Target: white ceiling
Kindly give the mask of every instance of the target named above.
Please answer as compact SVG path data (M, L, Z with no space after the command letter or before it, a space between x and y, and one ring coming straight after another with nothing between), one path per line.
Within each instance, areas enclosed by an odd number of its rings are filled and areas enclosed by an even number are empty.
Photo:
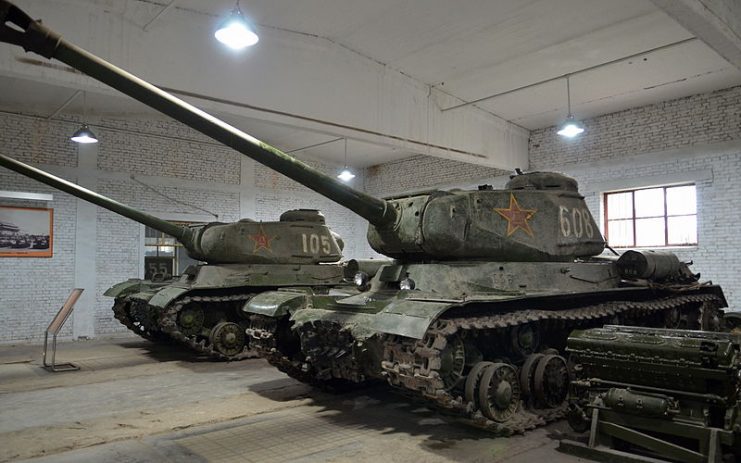
M564 75L571 74L572 109L577 118L586 118L634 107L741 84L741 72L711 50L647 0L406 0L241 0L241 9L258 24L258 33L265 33L259 46L281 34L319 36L356 53L359 59L379 63L465 102L505 93L476 103L476 107L530 130L557 124L567 113ZM31 110L50 114L70 96L75 89L0 76L0 108L7 110ZM236 126L283 149L289 150L337 138L336 134L304 128L288 127L248 117L221 105L221 116ZM187 14L212 24L235 4L232 0L176 0L175 8L154 22L149 29L163 28ZM415 152L350 139L348 157L350 165L367 166L409 156ZM71 0L78 3L102 5L120 15L141 18L154 15L170 0ZM93 114L152 114L143 105L111 94L91 94L87 101ZM303 155L343 163L343 142L306 151ZM71 112L82 112L80 99L68 107ZM299 75L303 69L290 69L291 62L283 65ZM195 55L193 69L200 69ZM445 102L441 110L455 105Z

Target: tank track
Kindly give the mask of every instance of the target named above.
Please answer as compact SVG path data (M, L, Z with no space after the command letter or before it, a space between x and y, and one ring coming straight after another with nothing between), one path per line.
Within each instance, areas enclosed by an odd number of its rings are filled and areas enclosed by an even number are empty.
M296 345L295 350L296 356L281 350L279 343L279 324L288 320L254 314L250 318L250 325L246 331L250 339L250 348L280 371L299 381L329 392L344 392L353 386L351 382L335 378L331 378L311 368L307 362L309 358L305 358Z
M652 316L665 314L675 309L681 310L699 308L696 320L689 320L693 327L699 328L713 318L721 305L721 299L714 295L696 294L677 296L657 301L639 302L615 301L566 310L526 310L496 315L439 319L430 327L422 340L390 335L383 337L384 359L382 363L383 373L390 384L419 399L424 400L447 414L451 414L474 426L505 436L523 432L564 417L567 410L566 403L554 408L537 409L530 405L520 405L512 417L503 422L497 422L485 417L475 404L464 399L457 390L446 387L440 371L442 363L442 353L451 337L459 334L472 335L474 331L503 329L534 322L539 323L541 330L558 329L572 329L614 321L619 316L629 316L633 320L647 320Z
M114 304L112 308L114 314L114 318L135 334L143 338L156 343L161 343L166 341L166 337L159 333L151 330L139 323L134 322L129 315L129 311L131 303L128 299L120 298L115 300Z
M213 343L208 342L204 339L198 340L196 335L187 335L180 331L177 321L178 314L184 306L192 302L209 303L220 303L245 302L253 297L255 294L237 294L225 296L191 296L180 299L169 305L165 311L160 315L159 324L163 332L175 340L185 345L196 352L207 355L212 358L220 360L231 361L235 361L255 357L254 353L249 347L249 343L245 343L245 348L239 353L235 355L226 355L214 349Z

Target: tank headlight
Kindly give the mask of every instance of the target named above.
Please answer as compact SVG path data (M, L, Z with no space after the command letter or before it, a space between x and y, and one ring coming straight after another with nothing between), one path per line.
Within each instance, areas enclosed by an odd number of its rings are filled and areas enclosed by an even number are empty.
M360 271L358 271L353 278L354 283L360 291L366 291L369 287L369 277L367 273Z
M416 286L416 285L413 279L409 278L406 278L401 281L400 280L399 286L401 290L414 290Z

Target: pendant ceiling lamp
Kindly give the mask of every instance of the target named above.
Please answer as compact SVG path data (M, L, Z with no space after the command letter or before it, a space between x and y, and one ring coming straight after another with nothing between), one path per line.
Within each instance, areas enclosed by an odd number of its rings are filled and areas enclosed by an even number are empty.
M347 140L345 137L344 144L344 156L345 162L343 171L336 177L345 182L348 182L354 178L355 178L355 174L354 174L349 170L347 162Z
M217 40L233 50L241 50L257 43L259 38L242 13L239 4L239 0L237 0L234 8L226 19L220 24L219 28L215 31L214 35Z
M572 138L584 132L584 128L581 122L575 119L571 111L570 88L570 80L569 76L566 76L567 92L567 96L568 114L566 119L559 127L557 134L567 138Z
M89 127L85 122L86 118L86 92L83 92L83 122L79 129L76 131L74 133L70 138L73 142L81 144L85 144L98 143L98 139Z

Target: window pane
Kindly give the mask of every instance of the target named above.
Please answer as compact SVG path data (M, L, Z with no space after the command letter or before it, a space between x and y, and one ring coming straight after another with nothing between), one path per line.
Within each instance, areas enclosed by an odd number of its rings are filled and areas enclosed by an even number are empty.
M652 218L650 219L636 219L636 246L661 246L665 245L665 241L664 218Z
M159 255L162 256L172 256L174 257L175 248L172 246L160 246L159 249Z
M697 243L697 231L696 216L684 216L680 217L668 217L668 238L669 244L680 245Z
M608 221L608 236L610 246L618 247L633 246L633 233L632 220L617 220L615 221Z
M607 209L608 219L620 219L631 218L633 213L632 198L632 192L626 192L624 193L613 193L607 194Z
M667 188L667 215L675 215L696 214L696 192L694 184L688 186L684 186Z
M653 189L639 190L635 192L635 201L636 217L641 217L664 216L664 197L663 188L655 188ZM641 234L637 231L637 235Z
M145 246L145 256L157 256L157 247L155 246Z

